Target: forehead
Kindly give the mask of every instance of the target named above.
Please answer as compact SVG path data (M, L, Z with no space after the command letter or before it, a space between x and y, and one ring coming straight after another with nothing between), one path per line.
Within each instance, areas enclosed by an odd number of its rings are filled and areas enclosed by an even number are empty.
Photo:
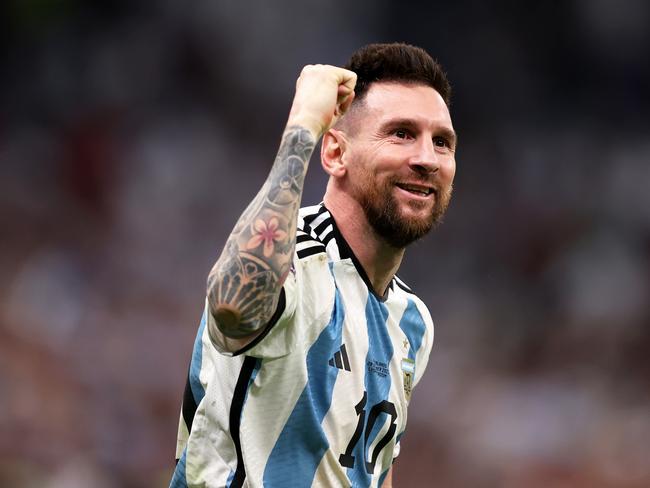
M380 123L396 118L407 119L430 126L444 126L452 129L451 117L448 108L440 94L430 86L419 84L406 84L398 82L377 82L370 86L363 101L365 115Z

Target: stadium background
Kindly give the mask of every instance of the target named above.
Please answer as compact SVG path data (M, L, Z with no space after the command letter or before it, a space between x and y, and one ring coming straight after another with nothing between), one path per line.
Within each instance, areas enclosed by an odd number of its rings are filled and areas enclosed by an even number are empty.
M0 453L1 487L165 487L172 469L176 427L189 355L202 306L205 277L237 216L259 188L273 160L300 67L311 62L342 64L353 49L369 41L402 40L424 46L445 65L454 86L452 114L460 139L455 197L444 227L411 249L400 273L429 305L438 328L428 373L415 393L395 479L398 487L648 487L650 483L650 125L648 114L650 4L643 1L488 2L290 1L141 1L9 0L0 5ZM326 181L314 157L304 202L318 203Z

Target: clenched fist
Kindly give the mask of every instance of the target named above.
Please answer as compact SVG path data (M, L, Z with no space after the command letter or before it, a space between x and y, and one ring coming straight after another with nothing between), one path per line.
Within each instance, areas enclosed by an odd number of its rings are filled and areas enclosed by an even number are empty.
M289 117L288 124L301 126L311 131L316 139L320 138L348 109L354 98L354 88L357 77L354 72L338 67L327 65L307 65L303 69L296 83L296 90Z

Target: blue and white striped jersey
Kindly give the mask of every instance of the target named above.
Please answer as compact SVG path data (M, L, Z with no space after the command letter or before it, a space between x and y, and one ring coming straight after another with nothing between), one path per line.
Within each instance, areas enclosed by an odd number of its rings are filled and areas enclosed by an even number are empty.
M263 334L237 353L223 353L210 339L206 325L212 319L209 312L204 312L194 346L181 414L176 455L178 460L170 487L207 487L379 487L399 451L399 441L406 428L407 410L412 388L418 383L426 367L433 340L433 325L426 306L395 276L384 298L371 292L365 273L340 233L328 210L322 204L301 209L294 266L285 283L275 316Z

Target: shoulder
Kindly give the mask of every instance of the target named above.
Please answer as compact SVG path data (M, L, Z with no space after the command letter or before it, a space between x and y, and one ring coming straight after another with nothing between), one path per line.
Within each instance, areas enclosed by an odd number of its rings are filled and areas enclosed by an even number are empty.
M321 204L300 208L297 226L296 243L296 254L299 261L317 254L327 254L326 246L330 238L329 236L331 228L331 216L325 207Z
M429 315L428 308L411 286L401 279L399 276L395 275L393 281L393 288L396 293L400 294L406 297L406 298L415 302L426 311L427 315Z
M394 277L394 281L393 282L396 288L409 295L417 297L411 287L404 282L399 276L395 275Z
M416 316L419 318L418 322L428 329L433 329L433 321L429 309L425 303L412 288L396 275L393 280L393 291L398 295L402 296L407 301L407 309L410 309L410 314Z
M306 232L304 230L298 229L296 236L296 255L299 260L302 260L310 256L317 254L326 254L326 250L325 246L322 242Z

